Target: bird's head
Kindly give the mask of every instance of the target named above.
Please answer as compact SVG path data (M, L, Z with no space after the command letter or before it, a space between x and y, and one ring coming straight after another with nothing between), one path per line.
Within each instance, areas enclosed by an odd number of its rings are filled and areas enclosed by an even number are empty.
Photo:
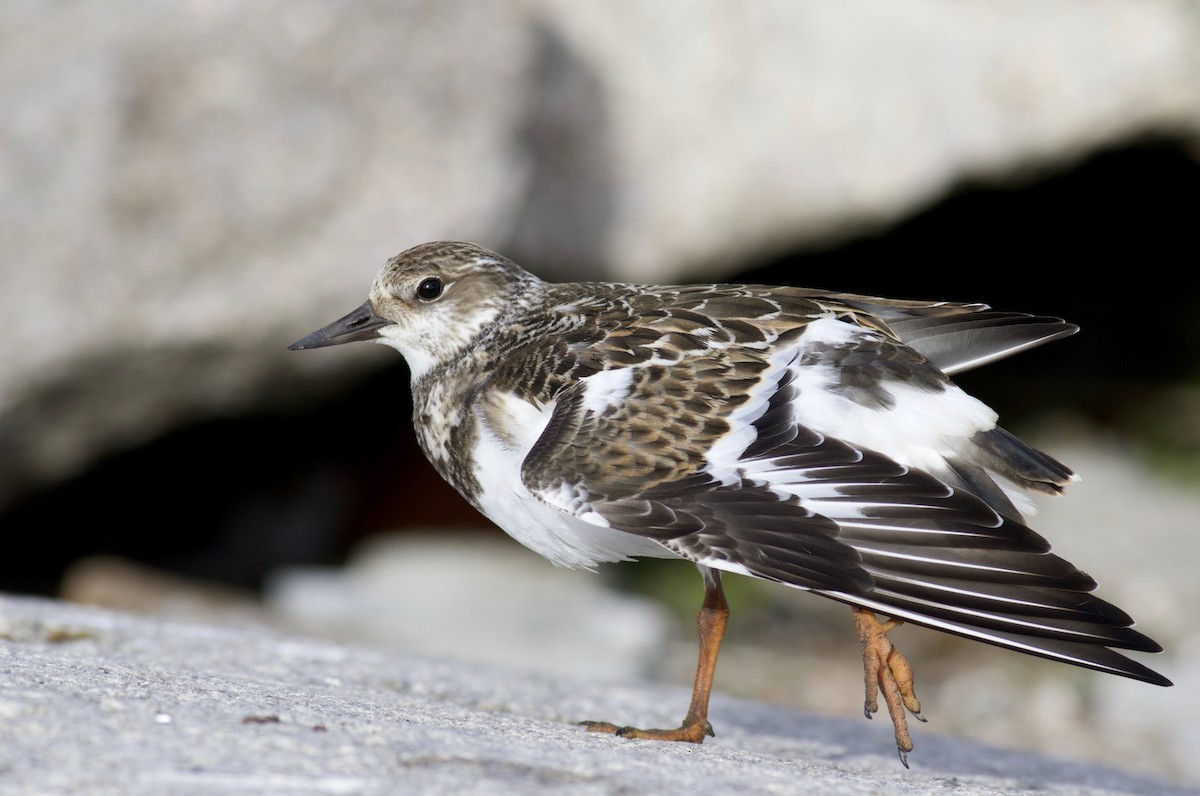
M376 276L367 301L351 313L292 344L290 350L310 349L357 341L373 341L392 346L404 356L415 378L437 364L462 354L501 313L541 283L535 277L499 255L472 244L457 242L432 242L413 247L390 259Z

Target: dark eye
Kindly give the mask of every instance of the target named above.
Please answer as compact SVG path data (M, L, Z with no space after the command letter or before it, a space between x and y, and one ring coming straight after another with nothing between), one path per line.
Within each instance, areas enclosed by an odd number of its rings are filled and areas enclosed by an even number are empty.
M423 301L432 301L438 298L442 293L444 289L444 285L440 279L433 277L422 280L417 289L417 297Z

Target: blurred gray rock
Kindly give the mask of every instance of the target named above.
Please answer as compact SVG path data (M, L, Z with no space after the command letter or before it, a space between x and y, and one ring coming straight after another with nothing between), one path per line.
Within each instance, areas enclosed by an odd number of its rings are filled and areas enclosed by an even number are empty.
M1165 647L1162 656L1142 656L1140 660L1163 672L1177 684L1172 689L1138 688L1137 683L1118 677L1089 678L1088 689L1074 688L1067 700L1081 700L1096 719L1072 731L1072 746L1106 758L1124 747L1122 741L1099 728L1111 722L1119 723L1127 737L1147 739L1139 756L1145 769L1174 770L1200 784L1200 727L1193 721L1178 721L1176 716L1200 712L1200 630L1189 620L1179 621L1200 603L1200 577L1196 577L1200 553L1200 496L1192 479L1168 476L1140 458L1135 450L1095 435L1072 435L1062 431L1045 441L1045 447L1077 470L1082 479L1059 498L1039 501L1040 511L1032 526L1053 542L1056 551L1096 577L1099 595L1131 612L1141 629ZM1004 739L1022 737L1018 727L1005 727ZM969 716L975 713L965 698L957 702Z
M580 676L635 679L649 675L674 633L674 622L661 605L653 600L617 593L595 575L554 568L543 559L500 534L457 534L444 530L435 536L409 533L374 537L357 549L345 568L288 568L269 579L264 596L266 605L287 626L328 637L472 661L502 664L545 673L572 672Z
M735 265L793 249L800 242L826 241L895 220L941 196L959 181L1005 182L1064 165L1103 145L1153 130L1196 134L1200 129L1200 24L1194 3L992 2L955 3L864 0L826 4L763 2L746 5L678 0L650 3L584 4L550 0L542 7L563 59L594 78L605 113L607 136L588 131L611 166L600 187L614 192L605 214L588 218L607 227L583 239L602 243L599 253L577 251L571 231L534 229L514 241L515 250L566 264L597 255L606 274L624 281L658 281L724 275ZM541 178L542 202L578 203L582 154L569 149L582 135L564 135L566 158L545 157L541 168L559 168L562 179ZM556 120L597 113L558 107Z
M534 37L524 12L466 1L332 4L303 0L225 4L6 3L0 18L0 174L0 318L0 505L23 489L66 476L101 452L133 446L188 421L241 413L288 400L283 384L307 381L316 390L332 375L324 358L286 358L282 348L325 316L356 306L379 263L397 249L433 237L497 238L521 193L525 170L513 134L524 118ZM340 357L339 370L361 369L368 352Z
M77 471L101 453L128 448L188 422L258 410L335 388L339 377L384 360L374 350L285 358L282 345L359 304L379 263L407 245L442 237L468 238L538 262L551 277L607 276L647 281L726 273L738 263L897 219L964 179L1009 180L1073 161L1097 147L1153 130L1193 135L1200 126L1200 22L1190 2L910 2L902 5L866 0L829 4L690 2L587 4L542 0L518 3L425 2L61 3L9 0L0 16L0 302L0 503Z
M719 735L701 746L631 741L587 732L574 724L582 716L661 724L676 722L688 695L682 689L610 683L443 660L301 637L260 628L149 619L54 602L0 597L0 790L13 796L53 793L138 794L454 793L483 794L733 793L938 794L1054 793L1069 796L1112 794L1184 794L1184 790L1103 767L1078 765L939 737L921 727L908 772L896 760L888 722L814 717L716 694L711 715Z

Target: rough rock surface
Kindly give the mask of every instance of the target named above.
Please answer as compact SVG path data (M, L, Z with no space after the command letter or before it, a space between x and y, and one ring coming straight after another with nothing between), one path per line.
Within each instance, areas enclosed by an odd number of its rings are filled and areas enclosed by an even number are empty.
M482 5L464 0L162 4L10 0L0 22L0 318L0 507L30 488L66 477L105 452L125 449L189 422L261 409L322 388L366 362L371 352L285 359L281 347L313 324L355 307L382 259L415 242L451 236L496 246L538 265L550 277L610 276L647 281L720 274L737 263L898 218L964 179L1005 180L1072 161L1099 146L1154 130L1194 136L1200 125L1200 19L1187 2L969 2L855 0L833 4L689 2L583 4L550 0Z
M312 793L614 793L717 792L871 794L904 793L1183 794L1166 784L1104 768L1069 764L923 734L908 772L895 759L887 723L819 718L717 695L712 709L719 736L702 746L638 742L587 733L572 723L580 717L606 717L653 723L670 723L685 695L677 689L608 684L425 658L281 634L262 626L234 627L149 619L47 601L0 597L0 790L7 794Z

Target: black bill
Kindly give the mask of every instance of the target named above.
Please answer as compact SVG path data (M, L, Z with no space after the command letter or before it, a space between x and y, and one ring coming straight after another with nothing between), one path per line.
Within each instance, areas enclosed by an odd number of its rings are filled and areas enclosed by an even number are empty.
M379 337L378 330L392 322L376 316L369 301L361 306L342 318L316 331L289 346L287 350L300 350L331 346L351 342L373 340Z

